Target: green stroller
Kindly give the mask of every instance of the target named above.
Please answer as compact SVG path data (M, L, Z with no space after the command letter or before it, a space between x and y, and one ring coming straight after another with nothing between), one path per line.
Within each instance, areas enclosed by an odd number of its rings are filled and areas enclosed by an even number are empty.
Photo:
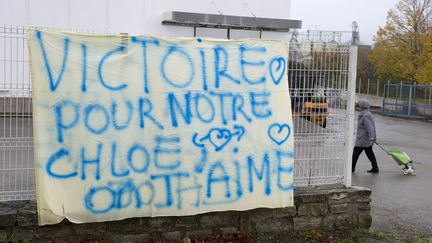
M389 155L393 157L397 164L401 166L404 166L403 170L403 174L406 175L410 174L412 175L416 175L416 170L414 166L413 165L414 162L407 153L399 149L395 148L390 148L388 151L379 144L375 142L379 147Z

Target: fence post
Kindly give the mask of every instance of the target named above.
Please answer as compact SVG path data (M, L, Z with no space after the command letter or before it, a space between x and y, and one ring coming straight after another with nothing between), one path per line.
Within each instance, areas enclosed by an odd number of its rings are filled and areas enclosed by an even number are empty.
M400 101L400 102L402 106L402 110L400 112L402 113L405 106L402 98L403 90L404 86L403 88L403 83L401 80L400 83L399 87L397 91L399 92L399 100L398 99L397 97L396 99L396 103L395 101L396 107L395 106L396 110L397 113L397 110L398 106L396 105L400 104L397 102Z
M388 84L387 89L387 97L391 96L390 95L390 87L389 89L390 85L389 87L390 81L389 79L387 83Z
M369 95L369 88L370 84L370 80L368 77L367 88L367 95Z
M408 117L411 117L412 107L412 102L413 92L413 88L414 86L410 84L409 86L409 90L408 105L408 112L407 110L408 114L407 113Z
M378 78L377 83L377 89L376 96L379 96L379 84L380 82Z
M431 104L432 92L432 84L429 84L429 106Z
M362 79L360 77L359 80L358 91L357 91L360 95L361 91L361 83Z
M357 66L358 46L350 46L349 66L348 87L347 98L346 123L345 146L345 164L343 168L344 170L344 185L347 187L351 187L352 167L352 157L354 133L354 117L355 113L354 109L355 101L355 89L357 70Z
M388 80L387 83L387 85L384 84L383 100L382 103L383 101L382 106L382 113L384 113L385 101L386 96L388 97L390 96L390 92L389 88L390 80Z
M385 88L388 88L388 84L387 86L384 82L383 93L382 104L381 109L381 113L384 114L384 110L386 98L386 93L387 89Z

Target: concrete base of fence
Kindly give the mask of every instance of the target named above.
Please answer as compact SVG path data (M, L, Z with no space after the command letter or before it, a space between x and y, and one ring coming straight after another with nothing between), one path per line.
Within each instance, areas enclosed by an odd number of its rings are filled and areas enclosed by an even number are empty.
M371 190L358 187L346 188L339 186L325 186L321 187L296 188L294 192L296 207L272 209L257 209L246 211L234 211L210 213L184 217L171 217L137 218L108 222L84 224L73 224L66 220L58 225L38 227L37 222L36 202L30 201L0 202L0 241L11 241L64 242L98 241L109 242L149 242L161 240L171 242L178 242L183 239L187 238L191 239L215 241L222 239L231 240L241 240L250 242L283 239L287 233L312 229L333 230L349 230L357 228L367 228L371 227L370 200Z

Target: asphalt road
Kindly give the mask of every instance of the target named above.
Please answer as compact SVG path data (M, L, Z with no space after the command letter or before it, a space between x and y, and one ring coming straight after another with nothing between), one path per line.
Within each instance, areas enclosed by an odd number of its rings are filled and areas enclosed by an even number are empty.
M378 147L374 146L375 154L377 158L380 169L380 174L370 174L365 172L372 166L364 153L360 156L356 170L352 178L352 184L367 187L372 190L371 202L373 219L372 228L376 230L390 232L397 232L405 234L422 233L432 234L432 122L415 121L403 119L388 117L375 114L375 118L378 140L380 144L387 148L400 148L411 156L414 160L423 163L416 166L417 172L416 176L402 174L402 167L398 166L394 160Z

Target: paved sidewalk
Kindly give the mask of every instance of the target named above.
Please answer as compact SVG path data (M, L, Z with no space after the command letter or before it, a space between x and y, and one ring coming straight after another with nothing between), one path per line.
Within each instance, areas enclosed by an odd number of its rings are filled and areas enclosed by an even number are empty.
M373 218L372 229L377 231L392 232L400 234L416 234L423 233L432 234L432 122L427 122L408 120L383 116L375 114L378 142L386 148L396 147L401 149L406 152L417 161L422 162L422 165L416 165L417 169L417 176L405 175L402 174L402 168L397 165L394 160L378 147L374 145L374 149L380 169L380 174L371 174L365 172L370 168L370 163L364 153L360 156L356 170L352 178L353 185L365 186L372 189L372 214Z

